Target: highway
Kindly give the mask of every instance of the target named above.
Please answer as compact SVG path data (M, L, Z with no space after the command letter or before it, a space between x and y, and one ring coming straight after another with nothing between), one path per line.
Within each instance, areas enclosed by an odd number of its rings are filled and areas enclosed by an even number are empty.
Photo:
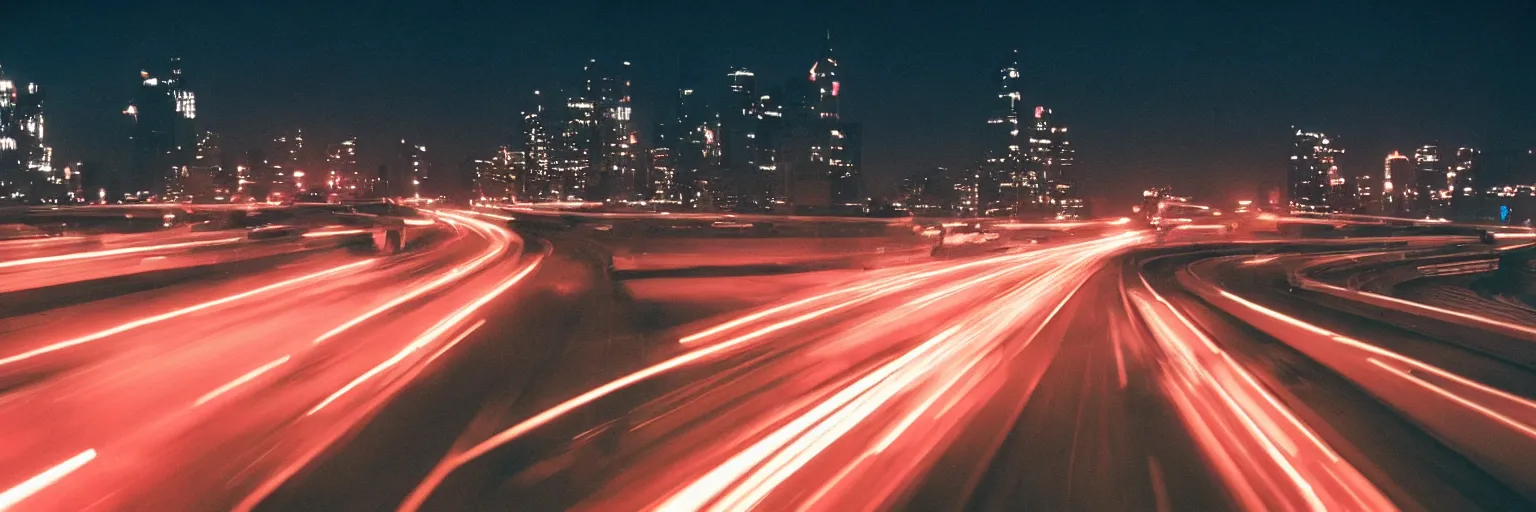
M844 219L825 232L810 219L592 214L556 227L521 218L532 211L436 211L438 235L396 255L357 249L353 232L257 242L225 232L160 232L109 241L58 238L0 242L0 266L37 283L0 295L0 300L47 292L47 305L10 310L0 320L1 510L74 510L1011 510L1019 508L1106 510L1529 510L1536 493L1536 363L1519 294L1489 295L1485 261L1509 255L1473 237L1441 233L1303 238L1196 229L1160 236L1117 221L1071 225L993 225L982 230L1031 230L960 250L914 251L924 229ZM655 229L698 221L682 236ZM155 278L174 269L221 269ZM812 231L842 243L797 238Z
M36 510L222 509L280 479L358 424L435 358L472 334L484 320L485 308L538 268L547 250L526 243L502 225L445 212L438 220L449 234L430 250L388 256L305 249L303 240L290 243L293 254L246 269L229 270L114 297L80 297L44 311L6 315L0 322L0 375L6 392L0 396L0 450L6 463L0 467L0 510L19 503ZM238 238L215 233L191 238L146 236L142 241L42 256L27 242L27 250L0 263L15 270L48 265L48 276L95 276L101 268L124 274L139 261L198 257L186 253L246 243ZM62 254L90 256L60 260Z

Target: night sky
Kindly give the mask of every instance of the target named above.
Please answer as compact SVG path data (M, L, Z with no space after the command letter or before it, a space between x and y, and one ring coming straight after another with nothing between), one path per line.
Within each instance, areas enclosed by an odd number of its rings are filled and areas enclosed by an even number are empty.
M99 2L0 0L0 65L14 80L39 82L48 92L48 134L58 157L127 167L129 121L120 113L133 94L139 69L163 75L168 58L180 55L198 101L199 127L221 132L227 149L263 148L278 130L303 127L311 145L357 134L365 164L378 162L400 137L426 143L435 166L456 169L460 161L508 142L532 90L576 84L587 58L633 61L636 107L646 124L668 113L683 61L701 77L709 98L719 97L728 65L748 66L768 85L806 74L830 28L842 66L844 118L865 123L865 172L877 192L904 176L940 166L964 166L979 158L997 73L1012 48L1021 50L1026 103L1049 105L1072 130L1086 190L1096 206L1128 204L1145 187L1160 183L1220 203L1252 195L1256 182L1283 180L1290 124L1338 134L1348 151L1341 163L1347 173L1379 172L1384 153L1431 141L1496 149L1536 146L1536 3L1530 0L1429 2L1208 2L1212 7L1171 2L974 2L964 6L861 2L857 4L707 2L654 5L650 2L350 2L344 7L322 2Z

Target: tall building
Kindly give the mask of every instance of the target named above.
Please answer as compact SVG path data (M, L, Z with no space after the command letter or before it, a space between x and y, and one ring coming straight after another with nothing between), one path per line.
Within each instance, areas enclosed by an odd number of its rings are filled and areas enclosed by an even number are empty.
M559 120L559 130L553 137L551 166L557 182L552 187L560 200L581 200L592 196L591 189L597 186L593 176L593 163L599 142L598 135L596 106L582 95L567 98Z
M355 198L368 196L371 189L371 180L365 177L358 164L357 155L357 137L352 137L327 146L325 155L326 179L325 188L342 197Z
M273 183L277 181L264 149L252 148L245 151L245 164L236 170L239 177L237 192L244 198L253 201L266 201L272 191Z
M835 158L828 164L831 171L831 190L834 207L845 213L860 213L869 206L864 187L862 173L862 158L863 124L855 122L840 122L832 134L832 154Z
M984 171L978 183L977 197L983 215L1010 216L1020 213L1033 194L1029 191L1038 187L1038 176L1030 176L1026 163L1025 146L1033 127L1025 124L1028 109L1022 101L1021 78L1018 61L1018 51L1014 50L1011 62L998 71L999 88L994 103L994 109L987 121L989 128L988 149L984 159Z
M533 201L551 199L559 199L561 190L559 176L552 167L555 143L543 96L539 91L534 91L534 106L522 114L522 148L523 162L519 179L520 191L518 195L519 199Z
M1074 219L1086 216L1085 205L1078 190L1075 173L1075 151L1068 138L1068 127L1055 123L1051 109L1041 106L1035 106L1033 114L1033 125L1029 135L1026 167L1027 173L1022 185L1030 200L1025 209L1059 219Z
M1477 217L1480 208L1479 177L1481 165L1481 152L1475 148L1460 147L1448 157L1446 180L1450 214L1463 218Z
M856 152L861 141L862 127L842 121L840 109L841 91L838 61L834 54L831 35L828 31L821 58L811 67L810 76L818 94L816 112L822 125L819 129L819 136L824 137L820 145L820 157L825 163L831 205L834 209L845 212L861 211L867 204L863 192L863 179Z
M1371 214L1381 214L1383 210L1383 200L1381 180L1375 175L1365 173L1354 177L1353 197L1351 201L1354 213Z
M678 90L674 107L673 121L666 127L673 134L668 141L672 162L673 171L668 190L662 196L661 200L668 202L674 201L682 208L716 209L719 180L715 179L719 165L720 145L716 135L719 124L708 113L707 107L698 91L690 87L685 87Z
M1290 154L1290 162L1288 175L1289 207L1292 212L1328 213L1335 211L1335 205L1329 199L1337 199L1340 193L1334 189L1333 181L1341 175L1336 160L1338 155L1344 153L1335 138L1324 134L1296 129Z
M1410 213L1416 217L1441 217L1447 214L1450 202L1449 183L1447 176L1447 168L1437 144L1426 144L1416 149L1414 154L1415 176L1415 185L1413 191L1414 205Z
M1409 157L1395 150L1385 158L1380 191L1380 213L1386 215L1409 215L1413 208L1413 192L1415 185L1413 163Z
M274 138L272 142L272 151L267 154L267 200L274 201L290 200L327 180L323 175L309 175L314 170L309 167L302 129L296 129L292 132L284 133Z
M182 185L176 180L195 159L196 134L193 123L196 116L195 94L187 88L182 72L180 58L172 58L170 65L170 74L163 79L151 75L147 70L140 73L140 86L132 102L124 112L134 119L133 139L134 145L131 171L125 182L130 195L140 199L154 197L176 199L183 195Z
M988 118L988 147L977 182L976 196L979 214L985 216L1039 216L1059 218L1076 218L1086 215L1075 175L1075 151L1068 138L1068 129L1055 121L1051 109L1044 106L1027 107L1023 100L1018 55L1015 51L1010 62L999 70L997 77L998 88L992 113Z
M0 71L0 201L9 201L35 203L56 203L68 199L61 174L54 169L52 148L47 144L45 136L44 93L38 84L32 83L20 88Z
M680 204L680 198L675 196L676 184L676 176L674 152L664 134L664 130L658 129L655 136L656 143L647 149L647 157L648 197L651 202L665 205Z
M770 177L764 174L757 161L762 155L758 139L763 117L763 104L757 91L755 74L746 68L734 68L727 73L727 92L720 114L720 137L723 195L726 206L737 211L763 211L771 208L772 195Z
M820 101L813 81L792 78L779 89L774 99L780 113L780 118L773 138L777 145L776 170L778 174L778 187L782 192L782 211L786 213L824 211L831 207L830 169L827 163L827 147L831 140L830 128L817 110Z
M395 164L392 168L390 182L393 196L409 198L418 198L431 197L439 192L435 187L434 178L427 157L427 146L406 143L408 142L402 138L397 148Z
M625 61L616 66L606 65L593 59L585 68L586 82L584 101L592 110L594 134L587 152L590 159L583 199L598 201L626 201L638 199L638 159L635 152L638 141L638 132L634 129L630 74L631 62Z
M840 107L842 89L838 61L834 53L829 34L820 56L802 79L792 79L761 100L766 128L759 128L759 138L772 141L773 158L760 157L759 170L771 170L775 189L773 203L784 211L851 213L865 209L862 172L856 152L859 127L842 121Z
M501 146L489 159L475 159L471 161L471 171L473 176L476 196L481 200L488 200L510 202L516 199L519 189L517 167L524 159L522 151L514 151L506 146Z
M193 160L190 165L178 169L176 181L180 186L183 199L199 202L220 201L228 200L233 190L231 180L227 178L221 165L223 160L221 139L217 133L210 131L204 131L198 134Z
M955 213L960 207L960 195L954 179L957 174L942 166L931 171L902 180L899 185L899 195L893 206L904 208L919 215L934 216L943 216Z

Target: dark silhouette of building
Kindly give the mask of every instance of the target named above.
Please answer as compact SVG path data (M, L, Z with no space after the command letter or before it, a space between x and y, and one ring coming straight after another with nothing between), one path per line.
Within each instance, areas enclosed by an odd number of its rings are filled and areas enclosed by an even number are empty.
M1415 185L1414 165L1411 158L1395 150L1385 158L1381 184L1380 213L1387 215L1409 215L1417 206L1413 204Z
M1425 144L1414 151L1414 186L1412 195L1414 207L1409 212L1416 217L1438 217L1447 215L1450 202L1447 169L1438 144Z
M74 202L76 198L65 185L61 167L56 169L53 163L53 151L46 141L44 106L46 95L37 83L29 83L23 87L8 79L0 71L0 202L39 203L55 204Z
M516 195L523 200L535 200L560 199L562 189L561 179L553 166L554 152L556 145L549 118L550 113L544 102L546 98L538 91L534 91L533 105L531 109L522 113L521 120L522 150L521 154L523 159L519 180L520 192Z
M1326 213L1334 211L1335 200L1341 194L1334 188L1342 188L1343 182L1336 160L1338 155L1342 153L1335 138L1324 134L1296 129L1290 153L1290 162L1287 180L1289 193L1288 200L1290 210L1296 212ZM1336 180L1339 186L1334 186Z
M172 58L170 64L170 74L165 78L154 77L147 71L141 71L139 88L132 103L125 112L134 119L132 170L126 181L131 194L138 198L159 197L175 200L185 193L178 179L193 162L196 155L196 134L193 123L196 116L195 94L188 89L184 79L179 58Z
M1473 148L1459 147L1449 156L1449 160L1446 164L1447 172L1447 190L1450 214L1460 219L1474 219L1478 217L1481 206L1481 197L1479 177L1482 157L1481 151Z
M390 195L407 198L426 198L443 193L433 175L427 157L427 146L410 144L405 139L401 139L395 155L395 164L390 180Z

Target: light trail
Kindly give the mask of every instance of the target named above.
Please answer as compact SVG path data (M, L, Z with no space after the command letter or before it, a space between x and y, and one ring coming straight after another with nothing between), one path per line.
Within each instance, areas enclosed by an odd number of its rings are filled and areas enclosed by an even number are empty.
M285 355L278 359L263 365L205 394L194 402L194 407L200 406L244 384L289 361L291 357L290 355Z
M48 487L82 467L96 458L97 452L93 449L88 449L47 470L32 477L18 485L0 493L0 511L9 510L22 501Z
M1350 295L1367 298L1399 305L1425 312L1430 312L1438 314L1452 316L1478 323L1519 332L1532 341L1536 341L1536 328L1495 319L1472 313L1445 308L1362 290L1354 290L1309 279L1307 284L1314 287L1344 295Z
M895 397L927 386L935 391L875 443L871 451L883 451L954 384L953 378L970 374L977 365L990 358L1001 357L993 350L1007 340L1003 335L1027 312L1041 310L1041 301L1058 301L1040 321L1040 328L1021 343L1026 346L1087 280L1091 263L1119 248L1119 244L1103 244L1063 261L1053 259L1041 263L1055 267L1020 286L903 355L872 372L697 479L656 506L656 510L701 510L725 511L753 509L820 454L865 422L878 410L892 406Z
M317 231L308 232L301 234L301 237L310 238L319 238L352 235L371 233L371 230L361 229L347 229L349 230Z
M114 249L20 259L0 262L0 269L10 268L31 265L100 258L149 252L205 247L230 244L244 240L239 237L232 237L223 239L155 245L149 246Z
M418 510L435 488L458 467L495 449L578 408L635 384L721 353L766 333L755 332L724 342L705 346L611 381L538 413L460 453L449 455L434 468L400 506L401 512ZM819 295L771 308L733 320L684 338L685 342L695 342L705 337L812 302L870 288L890 289L890 283L907 279L913 286L923 278L939 277L964 268L1032 260L1058 254L1077 252L1095 245L1112 245L1117 248L1139 242L1142 238L1133 232L1044 251L986 259L939 269L881 279L876 282ZM777 330L788 324L826 314L846 306L835 304L821 310L813 311L785 321L780 321L763 329Z
M516 219L511 216L495 214L470 210L466 210L463 212L475 215L507 221L515 221Z
M344 417L328 420L330 424L338 425L281 469L261 483L232 509L239 512L250 512L292 477L306 467L325 450L375 410L423 371L433 361L445 354L457 344L486 323L482 319L462 331L453 339L443 344L420 364L407 366L406 373L387 384L384 390L370 395L367 402L361 406L344 409ZM537 270L553 249L546 244L545 251L530 261L519 270L484 294L444 318L417 339L418 341L428 336L439 336L462 324L463 320ZM305 415L310 416L378 373L372 369L328 397ZM402 352L412 352L419 349L414 341ZM504 228L497 227L496 232L511 236Z
M1078 244L1068 246L1024 253L983 259L921 272L904 274L883 278L867 283L845 288L841 288L766 309L730 320L679 339L679 343L690 344L714 335L766 317L819 301L855 294L870 290L878 290L892 292L914 286L923 280L979 267L1007 263L1020 263L1027 261L1052 257L1057 254L1079 250ZM1128 233L1115 236L1122 237L1135 234Z
M87 237L79 236L37 236L37 237L13 239L11 240L0 240L0 248L8 248L12 246L21 246L34 247L44 245L49 245L61 242L73 242L83 240Z
M1303 329L1343 346L1347 346L1435 375L1508 402L1516 406L1536 412L1536 402L1487 385L1413 358L1367 343L1335 333L1255 303L1224 290L1217 289L1221 296L1266 316ZM1510 425L1505 420L1506 416L1489 414L1492 409L1483 404L1478 407L1466 407L1471 410L1503 424ZM1521 422L1517 430L1529 436L1535 437L1536 429ZM1465 405L1472 400L1463 398L1455 402Z
M1368 362L1421 387L1453 401L1463 406L1474 410L1524 434L1536 440L1536 429L1529 425L1435 385L1405 370L1393 367L1374 358L1367 357Z
M431 344L460 324L484 305L507 291L540 267L542 257L532 260L516 273L501 281L490 290L448 315L391 357L353 380L326 398L307 412L305 416L312 416L339 398L366 381L403 361L411 354ZM487 233L504 233L504 231L481 221L464 217L459 217L454 220L465 221L473 226L477 225ZM503 240L483 258L499 256L506 250L507 242ZM467 264L460 268L479 268ZM449 346L457 343L456 339Z
M172 319L305 282L327 277L373 264L376 260L368 259L289 279L243 292L164 313L127 322L114 327L49 345L0 359L0 366L11 364L61 350L88 343L145 326Z
M449 284L460 280L483 267L492 260L505 254L511 245L511 238L506 232L479 221L465 223L492 242L491 246L475 258L465 263L454 267L442 275L386 302L363 314L359 315L311 340L313 344L320 344L377 316ZM451 214L443 213L451 222L471 220Z
M1142 288L1130 293L1128 297L1153 334L1153 338L1176 363L1165 368L1175 371L1163 380L1184 421L1204 449L1217 463L1220 475L1250 507L1269 508L1281 505L1258 497L1259 488L1279 489L1278 484L1266 474L1252 475L1253 466L1237 462L1242 459L1261 461L1252 456L1237 432L1243 432L1291 483L1283 494L1300 498L1309 510L1346 509L1385 510L1394 508L1390 500L1354 467L1343 459L1241 365L1141 277ZM1143 289L1152 300L1141 298Z
M1536 233L1492 233L1493 238L1498 239L1529 239L1536 238Z

